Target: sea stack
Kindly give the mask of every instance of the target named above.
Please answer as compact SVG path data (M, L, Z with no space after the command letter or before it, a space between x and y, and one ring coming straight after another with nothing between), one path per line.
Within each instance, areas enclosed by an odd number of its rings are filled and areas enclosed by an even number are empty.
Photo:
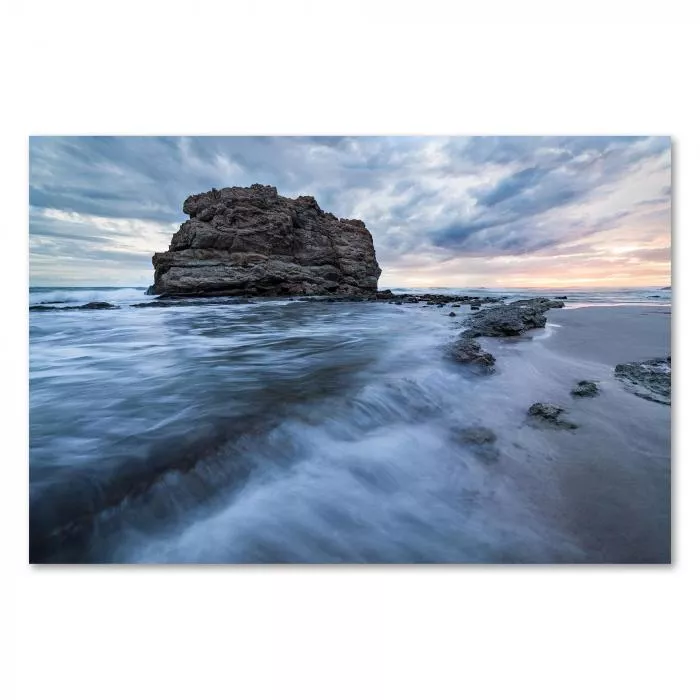
M313 196L300 196L295 199L279 196L276 187L254 184L249 187L229 187L189 196L184 202L183 211L190 217L173 236L168 252L154 253L152 260L155 269L154 283L148 290L148 294L199 295L205 296L228 295L274 296L285 295L366 295L376 293L381 270L377 263L372 236L361 220L341 219L322 210Z

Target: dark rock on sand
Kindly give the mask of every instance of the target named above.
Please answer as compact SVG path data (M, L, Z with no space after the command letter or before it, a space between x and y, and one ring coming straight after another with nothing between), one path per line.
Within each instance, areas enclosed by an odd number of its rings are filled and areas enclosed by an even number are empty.
M578 397L592 397L599 394L599 388L596 382L586 380L582 380L577 383L575 387L570 391L571 395Z
M480 344L472 339L460 338L448 347L448 355L457 362L471 364L487 372L491 371L495 363L495 359L493 355L483 350Z
M172 293L191 295L243 295L260 296L377 294L377 281L381 272L376 260L372 237L362 221L339 218L323 211L312 196L301 196L293 199L280 196L275 187L256 184L249 187L230 187L190 196L184 201L183 212L191 217L174 234L168 251L155 254L152 259L155 270L154 283L148 292L152 294ZM382 292L383 298L392 297Z
M552 308L560 308L565 305L562 301L543 298L535 298L501 305L493 306L472 315L467 322L469 327L461 336L474 338L482 336L497 337L508 337L521 335L524 331L544 327L546 323L545 312Z
M541 423L554 427L565 429L577 429L577 425L561 417L565 410L561 407L548 403L540 403L539 402L530 406L528 410L528 416L536 420Z
M629 391L642 398L659 403L670 405L671 401L671 356L664 358L657 358L644 361L619 364L615 367L615 375Z

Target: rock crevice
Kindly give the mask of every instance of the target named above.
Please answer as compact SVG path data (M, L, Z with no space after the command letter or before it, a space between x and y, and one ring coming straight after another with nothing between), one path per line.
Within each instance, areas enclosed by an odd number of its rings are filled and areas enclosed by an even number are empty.
M301 196L294 199L280 196L275 187L254 184L250 187L232 187L189 196L184 202L183 211L190 217L173 236L168 252L155 253L152 260L155 269L154 284L147 290L152 294L193 295L213 296L226 295L276 296L281 295L344 295L376 293L381 270L377 263L372 237L362 221L351 219L342 219L323 211L312 196Z

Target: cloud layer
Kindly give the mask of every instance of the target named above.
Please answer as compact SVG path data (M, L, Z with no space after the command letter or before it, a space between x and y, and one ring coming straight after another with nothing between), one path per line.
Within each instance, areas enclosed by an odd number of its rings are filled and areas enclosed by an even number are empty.
M30 269L31 284L149 284L152 278L151 253L168 248L170 237L184 219L182 203L189 194L232 185L273 184L285 196L314 195L323 209L345 218L362 218L372 232L383 273L380 286L543 286L668 284L670 280L671 144L667 137L34 137L30 139Z

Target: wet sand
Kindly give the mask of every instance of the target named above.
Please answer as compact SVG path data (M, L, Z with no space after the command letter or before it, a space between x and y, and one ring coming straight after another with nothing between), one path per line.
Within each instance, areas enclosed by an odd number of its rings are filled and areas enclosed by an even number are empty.
M585 307L573 309L554 309L547 313L548 322L559 327L546 343L553 351L614 366L619 363L637 361L658 357L665 357L671 353L671 308L662 306L613 306L609 307Z
M601 392L598 397L578 399L567 395L560 400L580 427L572 436L554 435L559 448L557 479L564 506L562 514L586 551L595 553L603 563L671 563L671 409L636 396L625 390L613 374L615 364L671 355L671 311L669 307L614 306L555 310L547 314L553 332L541 341L553 372L575 379L593 379L600 382Z

